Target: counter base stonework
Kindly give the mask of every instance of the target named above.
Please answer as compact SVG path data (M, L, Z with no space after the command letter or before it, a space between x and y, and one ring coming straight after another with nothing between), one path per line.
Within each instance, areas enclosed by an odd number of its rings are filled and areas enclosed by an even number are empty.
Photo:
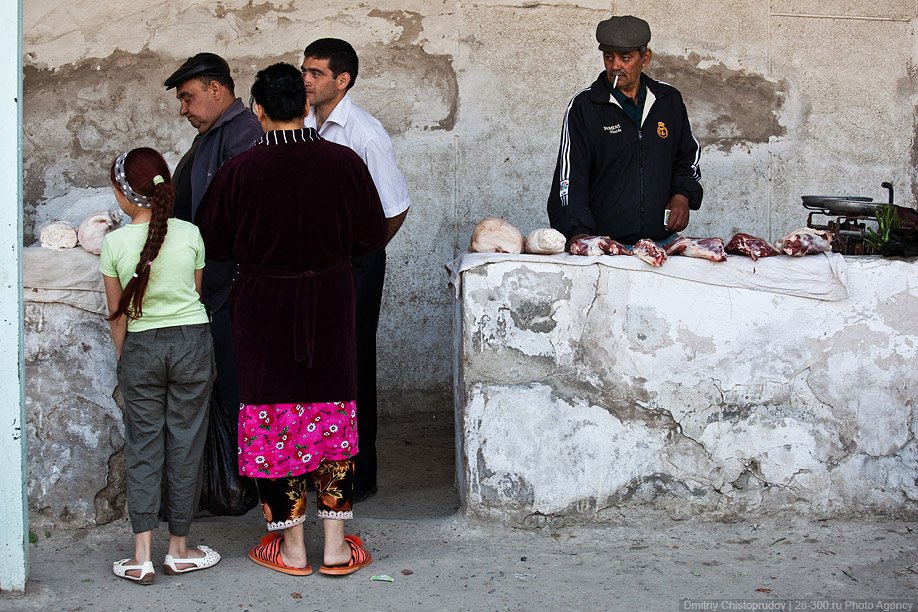
M112 395L117 386L114 352L112 348L108 324L101 315L60 303L26 303L25 308L25 357L28 467L28 490L30 519L34 527L43 523L66 528L76 528L108 523L125 516L124 447L122 413Z
M918 401L918 265L913 261L839 257L849 297L831 301L703 283L635 269L526 260L522 255L467 268L458 275L455 326L455 369L457 480L467 515L517 525L634 521L657 518L735 520L783 512L813 518L876 515L915 518L918 514ZM724 265L694 259L690 266Z

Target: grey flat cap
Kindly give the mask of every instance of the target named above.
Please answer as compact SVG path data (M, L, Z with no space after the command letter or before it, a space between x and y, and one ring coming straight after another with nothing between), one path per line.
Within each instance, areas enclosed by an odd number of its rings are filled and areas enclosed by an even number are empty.
M605 51L628 51L644 47L648 44L651 38L651 33L649 25L645 20L629 15L627 16L614 16L599 23L596 32L596 37L599 44L599 49Z
M181 67L168 77L164 83L167 90L177 86L191 78L206 75L231 75L228 63L221 57L212 53L203 52L195 55L184 62Z

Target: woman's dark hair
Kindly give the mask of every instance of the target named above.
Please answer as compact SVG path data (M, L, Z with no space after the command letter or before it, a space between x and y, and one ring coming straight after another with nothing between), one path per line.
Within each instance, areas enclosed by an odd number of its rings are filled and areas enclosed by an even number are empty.
M353 47L346 41L334 38L324 38L311 42L304 50L304 58L313 58L321 60L328 60L330 69L336 79L343 71L351 75L347 90L354 86L358 73L359 63L357 54Z
M175 194L170 173L166 162L160 153L153 149L144 147L131 150L124 159L124 171L128 185L133 191L150 199L152 216L148 229L146 241L141 251L139 260L133 276L124 288L117 310L109 316L108 320L115 320L124 315L133 320L142 317L142 303L149 280L151 266L158 254L167 233L168 221L172 214ZM111 180L114 187L121 191L115 176L115 161L111 167ZM158 175L164 180L155 185L153 179Z
M276 121L288 121L303 117L306 105L306 91L300 71L292 65L285 63L276 63L258 72L251 88L252 97L262 108L269 118Z

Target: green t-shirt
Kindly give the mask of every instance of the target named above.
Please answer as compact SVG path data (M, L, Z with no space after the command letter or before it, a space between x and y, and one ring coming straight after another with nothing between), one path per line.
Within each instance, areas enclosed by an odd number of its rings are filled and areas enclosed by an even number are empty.
M128 319L128 330L134 332L174 326L206 323L210 320L196 290L194 279L195 270L204 268L205 262L205 248L199 231L196 225L171 217L163 244L151 267L151 274L143 300L143 315L138 319ZM127 285L134 273L142 249L147 237L148 223L127 225L107 234L103 240L99 270L105 276L119 278L122 287Z

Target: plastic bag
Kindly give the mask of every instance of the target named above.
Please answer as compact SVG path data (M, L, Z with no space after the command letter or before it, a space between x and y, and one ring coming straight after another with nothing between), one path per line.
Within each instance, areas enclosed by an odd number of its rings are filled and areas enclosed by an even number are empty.
M215 385L211 397L207 438L203 456L203 477L199 509L216 516L228 515L233 516L243 515L256 506L259 500L256 484L252 479L240 476L238 470L238 443L237 439L238 407L231 409L225 408Z

